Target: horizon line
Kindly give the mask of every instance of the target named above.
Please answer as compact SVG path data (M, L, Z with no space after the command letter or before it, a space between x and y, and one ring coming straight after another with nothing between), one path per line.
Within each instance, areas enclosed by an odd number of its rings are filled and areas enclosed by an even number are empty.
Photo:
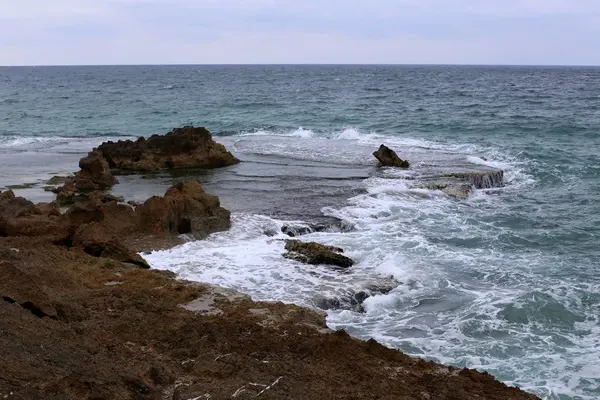
M124 67L163 66L410 66L431 66L450 67L454 66L459 67L564 67L576 67L580 68L589 67L600 67L600 65L590 64L494 64L476 63L470 64L448 63L203 63L152 63L148 64L144 63L138 64L62 64L0 65L0 68L24 68L47 67Z

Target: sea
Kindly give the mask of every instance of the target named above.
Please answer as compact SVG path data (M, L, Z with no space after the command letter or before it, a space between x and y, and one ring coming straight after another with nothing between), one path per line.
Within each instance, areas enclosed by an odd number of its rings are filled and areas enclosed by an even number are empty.
M169 269L185 279L217 284L249 294L254 300L279 301L324 310L331 329L344 329L357 338L373 338L390 347L434 361L489 372L507 384L530 391L547 400L600 400L600 67L441 66L256 66L146 66L0 67L0 186L35 201L51 201L54 195L46 190L49 177L76 172L78 159L103 141L148 136L186 125L205 126L242 161L239 165L215 170L186 170L155 174L122 176L113 193L135 201L163 192L176 180L197 179L232 212L232 229L167 250L143 254L154 268ZM349 270L305 265L282 257L286 237L282 230L303 234L300 239L342 247L356 263ZM503 184L475 190L463 200L422 184L423 180L464 169L471 171L504 170ZM383 143L411 162L410 169L379 168L372 154Z

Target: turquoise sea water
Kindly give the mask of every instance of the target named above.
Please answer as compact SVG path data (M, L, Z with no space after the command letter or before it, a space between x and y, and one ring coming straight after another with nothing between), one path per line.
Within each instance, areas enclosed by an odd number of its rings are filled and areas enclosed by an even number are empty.
M175 270L183 276L233 287L260 299L284 300L314 307L316 291L354 287L365 280L391 276L403 283L390 293L368 298L362 312L346 309L330 309L328 320L331 327L344 328L359 337L372 337L412 354L489 371L511 385L518 385L548 399L599 399L600 387L600 68L409 66L135 66L126 67L21 67L0 69L0 187L38 182L57 173L73 171L81 154L108 138L150 135L188 124L207 126L217 138L247 161L242 169L232 169L238 189L245 184L262 205L254 208L231 201L234 223L232 232L148 257L154 265ZM351 232L312 233L312 239L343 246L357 261L355 272L341 277L325 269L310 273L279 258L281 250L264 229L287 219L279 211L268 212L269 201L292 204L295 198L280 193L298 188L315 192L295 207L342 219L356 228ZM369 153L385 141L413 162L416 172L432 164L465 162L505 169L505 188L478 191L465 202L410 187L406 182L415 177L377 172ZM211 184L226 197L234 189L223 190L226 175ZM42 198L42 190L22 189L22 195ZM220 260L224 254L243 254L229 259L228 268ZM313 187L315 173L329 183ZM266 160L275 160L281 167L268 169ZM261 197L255 186L259 185L270 194ZM302 210L293 219L303 219Z

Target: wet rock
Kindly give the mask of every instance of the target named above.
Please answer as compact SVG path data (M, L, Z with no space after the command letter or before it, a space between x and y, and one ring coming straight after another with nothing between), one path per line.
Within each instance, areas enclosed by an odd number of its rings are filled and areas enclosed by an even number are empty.
M90 192L106 190L118 182L111 173L108 164L99 151L93 151L79 161L80 170L72 177L67 178L63 186L56 189L57 197L57 201L61 204L70 204L82 198L86 199Z
M380 166L384 166L405 168L409 168L410 165L408 161L400 159L396 153L392 150L383 144L382 144L377 151L373 153L374 157L380 162Z
M149 264L140 256L136 253L128 249L114 236L107 232L107 229L97 222L93 222L82 226L78 229L72 237L72 246L82 248L86 253L95 257L103 257L122 262L122 263L131 264L141 268L150 268Z
M16 303L28 310L36 316L41 318L46 317L56 318L57 313L50 299L43 289L41 284L37 278L25 272L11 263L0 260L0 300L10 303Z
M306 224L300 223L292 223L286 224L281 227L281 232L291 237L295 237L317 232L348 232L354 229L352 225L341 220L336 219L330 223L310 223Z
M343 255L343 249L337 247L329 246L313 242L302 242L298 240L286 240L285 249L288 251L282 256L304 263L314 265L324 264L338 266L344 268L348 268L355 264L353 260Z
M204 191L198 182L192 181L177 183L168 190L164 197L155 196L149 199L142 205L136 207L136 212L140 217L140 224L146 230L155 234L169 233L174 234L190 234L198 239L202 239L212 233L229 229L230 225L230 212L220 206L219 198Z
M464 172L454 172L447 175L449 177L456 178L469 183L477 189L483 189L503 187L504 185L504 170L495 169L488 171Z
M111 167L124 171L155 171L175 168L192 167L214 168L227 166L239 163L238 159L233 156L224 146L215 142L207 128L187 126L183 128L178 128L165 135L154 135L147 139L141 138L135 141L130 140L114 142L110 141L102 144L98 148Z

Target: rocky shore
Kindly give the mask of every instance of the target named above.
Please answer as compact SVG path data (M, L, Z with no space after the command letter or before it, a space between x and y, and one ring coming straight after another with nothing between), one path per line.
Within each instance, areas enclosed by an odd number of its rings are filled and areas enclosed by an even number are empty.
M206 129L187 127L169 134L132 142L104 144L80 161L80 171L57 190L60 202L34 204L7 191L0 193L0 394L1 399L155 399L177 400L270 398L275 399L534 399L538 397L500 383L489 374L446 366L413 358L374 342L356 340L343 331L333 332L327 329L323 313L280 303L256 303L243 295L212 286L177 280L173 274L150 269L138 252L180 244L182 233L200 240L212 233L230 228L230 212L221 206L218 198L205 192L197 182L180 182L169 189L164 196L153 196L142 204L130 205L106 192L116 182L113 172L151 171L167 168L202 167L212 168L231 165L238 160L222 146L215 143ZM310 263L337 261L341 267L352 267L352 261L341 254L341 249L321 247L314 243L303 244L294 240L287 243L288 256Z

